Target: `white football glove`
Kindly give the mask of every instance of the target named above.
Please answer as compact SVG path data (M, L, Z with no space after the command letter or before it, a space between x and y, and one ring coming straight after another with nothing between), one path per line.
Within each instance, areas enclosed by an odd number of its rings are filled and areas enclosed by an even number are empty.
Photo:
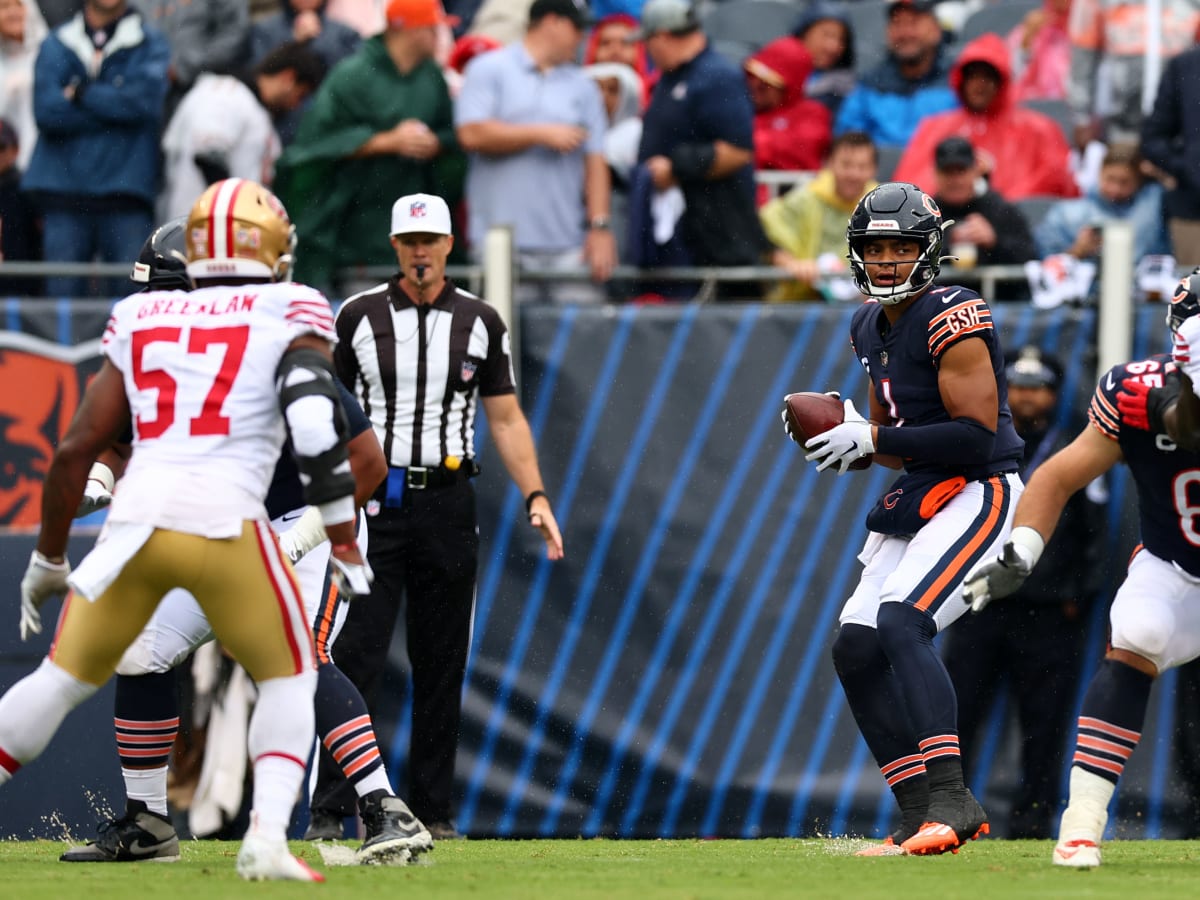
M361 565L346 562L331 556L330 562L333 581L340 595L346 599L364 598L370 594L370 586L373 581L374 575L365 557Z
M282 550L294 565L309 552L328 538L321 513L318 507L310 506L296 521L292 528L278 536L279 543Z
M808 440L804 447L810 451L805 460L818 462L817 468L818 472L837 465L839 474L845 474L849 469L850 464L858 459L874 452L875 448L872 439L872 426L854 407L852 400L846 398L843 402L844 408L844 421L833 428Z
M21 600L21 611L19 627L21 641L27 641L31 635L42 633L40 609L50 598L64 596L69 589L67 578L71 570L69 562L65 560L61 563L53 563L35 550L31 556L30 562L20 584Z
M103 463L95 462L90 469L82 498L75 514L76 518L83 517L106 507L111 503L113 490L115 485L115 478L111 468Z
M1025 526L1019 526L1013 530L999 557L981 564L969 574L964 584L963 595L964 602L970 605L973 612L981 612L992 600L1010 595L1018 590L1029 575L1040 558L1045 546L1044 540L1035 529Z

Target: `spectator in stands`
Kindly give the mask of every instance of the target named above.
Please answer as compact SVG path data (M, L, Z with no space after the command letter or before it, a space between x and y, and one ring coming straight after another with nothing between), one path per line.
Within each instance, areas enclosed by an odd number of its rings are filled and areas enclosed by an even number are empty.
M474 14L469 33L485 35L494 39L506 46L523 39L528 22L531 5L530 0L482 0Z
M175 110L162 139L164 163L164 187L159 199L157 220L163 222L187 215L197 198L211 183L235 176L270 185L281 146L272 118L296 108L318 87L325 73L324 62L310 47L292 42L275 49L264 58L254 72L252 88L233 76L203 72Z
M806 84L806 95L823 103L836 115L856 83L853 28L842 4L828 0L814 0L808 6L791 33L803 42L812 57L814 69Z
M992 189L1009 201L1036 195L1072 197L1079 193L1069 166L1070 147L1057 122L1041 113L1014 105L1007 48L998 34L984 34L965 47L951 70L950 80L963 108L932 115L921 122L896 167L893 178L928 188L933 183L935 146L950 134L969 138L989 178Z
M949 68L943 53L944 34L935 13L936 3L929 0L892 0L887 7L887 55L879 64L865 73L842 105L835 122L835 133L851 130L860 130L870 134L878 146L899 147L906 145L923 117L955 108L959 102L948 82Z
M1142 124L1141 151L1147 161L1159 170L1167 190L1163 202L1169 230L1173 254L1180 265L1191 266L1200 265L1200 48L1192 48L1168 61L1161 80L1154 108Z
M1100 251L1103 224L1111 220L1128 221L1134 228L1134 262L1149 254L1165 254L1169 252L1169 243L1163 223L1162 208L1162 187L1155 181L1146 181L1141 170L1141 158L1135 145L1115 144L1109 147L1102 162L1098 186L1081 198L1061 201L1050 209L1033 231L1041 257L1065 252L1079 259L1095 259Z
M959 267L970 268L976 265L1007 265L1023 263L1037 257L1037 249L1024 213L989 187L972 145L966 138L955 135L940 141L935 152L936 172L934 198L942 211L943 218L955 222L945 237L951 255L959 256ZM986 298L990 300L1024 299L1027 295L1023 277L1019 283L1003 282L997 289L997 296Z
M328 0L325 9L326 16L331 20L352 27L364 40L381 32L385 26L383 5L375 0Z
M310 43L312 49L320 55L329 69L358 50L362 40L361 34L352 27L330 18L326 11L326 0L283 0L283 8L276 14L255 22L250 29L250 63L255 66L273 49L289 42Z
M686 0L647 0L642 12L642 32L650 58L662 73L645 114L639 157L656 196L670 195L678 188L684 204L675 229L687 259L696 266L733 266L758 264L770 248L757 217L753 172L753 110L743 75L710 47L692 5ZM745 298L759 295L760 286L724 282L718 289L723 298ZM640 207L635 198L634 216Z
M591 303L605 298L601 283L607 281L616 262L616 244L611 228L611 180L603 151L607 120L599 88L575 63L587 19L583 0L534 0L525 39L478 58L469 65L454 115L461 145L471 154L468 182L469 241L475 254L481 251L484 234L494 225L511 224L521 267L542 272L590 268L592 281L532 282L518 289L518 298Z
M159 174L158 141L161 128L170 52L166 37L123 0L86 0L83 11L55 30L43 41L35 67L33 106L40 134L21 187L35 198L44 213L44 253L46 261L87 262L98 256L101 261L126 263L135 257L151 228ZM83 296L85 279L59 276L47 280L47 291L54 296ZM105 289L113 294L124 293L125 278L116 278ZM90 48L86 64L78 48Z
M868 134L853 131L844 133L833 139L826 164L812 180L767 203L759 212L767 236L774 246L771 262L790 273L795 280L781 283L767 298L772 301L794 301L820 299L819 284L823 275L849 274L845 258L846 224L861 198L876 187L876 149Z
M243 64L249 21L247 5L244 0L138 0L138 6L149 22L159 28L166 36L171 48L171 60L168 72L170 82L169 103L172 107L204 71L228 75Z
M15 131L19 139L19 156L16 164L21 171L27 168L37 137L37 127L33 111L33 86L34 66L39 48L47 33L47 27L36 3L31 0L0 0L0 115Z
M335 273L344 267L394 264L394 252L378 235L387 233L392 201L396 195L425 192L439 194L454 203L461 197L464 163L452 126L452 104L441 69L433 58L437 26L447 19L439 0L390 0L386 8L387 26L327 76L315 94L296 137L279 161L276 187L296 226L299 239L296 270L298 280L329 290L335 283Z
M1073 0L1070 17L1071 58L1067 96L1076 124L1073 143L1082 150L1093 139L1115 144L1139 140L1143 114L1149 111L1158 84L1144 85L1147 52L1156 42L1162 62L1194 45L1200 21L1200 4L1195 0L1161 0L1153 5L1159 15L1149 15L1152 4L1141 2L1113 2L1109 0ZM1102 122L1097 110L1096 98L1103 93L1107 95L1110 111ZM1102 64L1106 75L1106 91L1099 91L1098 77Z
M775 39L743 62L747 85L754 108L753 141L756 168L780 170L817 170L825 157L831 140L832 116L826 106L805 96L805 85L812 68L812 57L802 42L790 35Z
M0 261L33 261L42 259L40 224L35 207L20 187L21 172L18 163L20 152L18 133L6 119L0 119ZM2 277L0 281L0 295L40 295L40 279L19 277Z
M587 39L583 60L585 65L600 63L622 63L633 68L638 75L643 85L642 103L644 107L649 98L649 93L656 75L652 73L643 42L638 39L638 20L629 15L617 13L596 21Z
M1070 64L1069 14L1072 0L1044 0L1042 7L1030 11L1007 37L1012 63L1016 101L1044 99L1060 100L1065 98L1068 72Z
M617 248L626 246L628 237L629 197L642 129L641 113L643 82L633 68L623 63L607 62L586 66L583 71L597 83L603 97L609 126L604 141L604 156L609 168L612 186L611 203L611 226Z

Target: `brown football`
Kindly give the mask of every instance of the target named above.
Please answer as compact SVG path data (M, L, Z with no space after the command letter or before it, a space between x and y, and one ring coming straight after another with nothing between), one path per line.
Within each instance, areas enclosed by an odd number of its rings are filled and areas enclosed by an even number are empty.
M828 394L807 391L788 394L785 398L785 409L789 422L793 438L802 448L806 441L842 423L844 418L844 409L842 401ZM872 454L851 462L850 469L860 470L868 468L872 462Z

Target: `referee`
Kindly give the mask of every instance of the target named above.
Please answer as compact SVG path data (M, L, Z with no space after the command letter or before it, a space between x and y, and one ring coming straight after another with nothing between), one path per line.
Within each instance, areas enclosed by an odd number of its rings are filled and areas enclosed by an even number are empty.
M477 403L482 401L497 451L525 499L530 524L541 532L551 561L564 555L561 535L541 478L531 431L516 399L507 329L494 308L445 279L445 266L454 241L448 204L438 196L417 193L399 198L392 209L391 236L400 271L386 283L348 298L338 312L335 363L338 376L359 400L383 446L390 472L367 506L370 564L376 576L370 598L350 604L346 623L332 650L340 668L360 689L373 713L376 693L403 598L413 690L408 803L436 839L454 838L452 794L463 685L472 624L478 552L478 534L472 478L478 473L473 444ZM324 751L306 839L341 838L344 817L355 813L354 792Z

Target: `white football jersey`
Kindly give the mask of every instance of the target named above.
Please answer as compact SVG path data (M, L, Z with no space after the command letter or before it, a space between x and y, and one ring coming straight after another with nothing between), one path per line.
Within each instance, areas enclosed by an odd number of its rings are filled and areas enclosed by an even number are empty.
M116 491L108 519L114 522L132 522L211 537L230 537L241 533L243 520L265 518L264 499L286 434L274 379L284 350L300 335L312 334L333 342L337 341L329 301L315 289L293 283L271 283L134 294L116 304L102 340L102 351L123 376L133 424L133 454Z

